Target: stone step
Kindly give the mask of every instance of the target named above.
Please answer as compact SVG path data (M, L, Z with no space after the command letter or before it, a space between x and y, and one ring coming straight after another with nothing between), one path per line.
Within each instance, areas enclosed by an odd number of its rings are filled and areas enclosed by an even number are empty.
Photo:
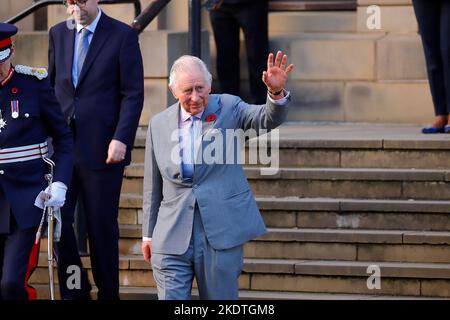
M313 259L370 261L374 260L390 262L450 263L450 232L390 230L358 230L336 229L299 229L269 228L267 234L245 244L244 249L244 256L248 258L287 259ZM119 242L119 253L127 255L141 253L141 229L139 225L121 226L121 238Z
M400 213L404 212L417 213L423 212L436 213L449 213L450 201L431 201L409 200L396 200L374 199L351 199L329 198L310 198L288 197L279 198L275 197L257 197L256 199L258 206L261 210L293 210L297 211L301 210L324 211L352 211L375 212L396 212ZM136 199L140 196L133 195L131 199Z
M266 234L255 239L256 242L262 241L287 242L315 242L358 243L376 243L399 244L450 244L450 232L426 231L388 230L359 230L337 229L317 229L309 228L305 229L295 228L290 229L282 228L268 228ZM141 226L137 225L120 225L120 235L121 239L138 239L140 242L142 231Z
M450 169L450 164L448 160L450 153L450 135L421 135L419 126L381 124L383 125L355 124L340 124L296 123L286 123L279 128L279 166L286 168L315 168L319 167L332 168L387 168L398 169L402 168L429 169ZM141 127L138 131L138 135L133 152L133 163L143 163L145 158L144 148L146 127ZM267 145L264 139L260 139L263 146Z
M122 193L120 197L120 201L119 206L120 208L133 209L142 209L142 195L131 193Z
M450 211L450 201L387 200L381 199L374 200L326 198L309 198L287 197L283 198L267 197L258 197L257 202L267 227L302 228L318 228L369 229L397 229L431 231L450 231L450 215L446 213ZM119 220L123 224L142 224L142 196L134 194L121 194L121 208L119 214Z
M239 290L239 295L240 299L245 300L427 300L444 299L446 298L432 297L399 296L352 294L323 293L291 292L264 291ZM157 300L157 292L156 288L148 287L120 287L120 296L121 300ZM48 286L43 284L32 285L36 288L38 295L38 299L49 300L49 295ZM198 299L198 290L194 288L192 291L192 299ZM96 300L97 290L94 286L92 293L92 297ZM60 299L58 287L55 293L58 301Z
M119 224L142 224L142 212L141 208L121 208L119 209L119 213L118 220Z
M379 295L380 294L395 295L430 296L449 297L450 291L450 264L428 264L372 262L334 261L289 260L245 259L244 268L239 281L241 290L251 290L253 297L264 295L270 298L270 292L260 293L259 290L270 291L280 297L304 292L319 293L330 293ZM152 274L150 265L142 261L142 256L121 256L120 270L121 292L130 292L137 290L137 287L154 292L155 285ZM41 256L39 267L32 278L32 284L44 284L48 282L46 263L45 257ZM367 279L373 272L367 269L371 266L379 266L381 286L380 290L369 290L366 285ZM83 259L86 267L90 269L89 262ZM89 269L90 278L92 282L92 276ZM123 267L128 263L128 269ZM131 288L128 291L124 288Z
M248 179L258 180L259 179L267 179L276 180L280 179L291 180L343 180L362 181L366 180L373 181L431 181L446 182L450 181L450 170L422 169L398 169L376 168L330 168L326 167L322 168L281 168L275 175L266 175L262 174L260 168L250 167L243 167ZM126 169L124 174L125 178L143 178L144 174L144 163L131 163Z
M253 191L256 196L266 196L285 197L289 196L308 197L370 198L397 199L412 199L445 200L450 199L450 170L386 169L362 168L281 168L275 175L264 175L259 168L245 168L245 172ZM127 193L142 193L143 187L143 164L133 164L126 169L122 192Z
M356 15L352 12L345 11L341 12L337 11L322 12L320 11L298 12L281 11L283 12L271 12L269 15L269 33L272 35L305 32L352 32L356 30Z
M395 262L373 261L320 260L301 260L283 259L245 258L244 263L243 272L249 274L288 274L307 275L328 276L332 275L347 276L365 276L368 274L367 270L369 266L376 266L380 269L382 277L397 278L450 279L450 264L440 263L417 263ZM152 270L151 265L144 261L142 255L121 255L119 259L119 270L126 270L137 271L144 270ZM39 258L38 267L45 269L47 268L47 256L45 252L41 252ZM82 257L83 266L87 269L91 269L91 263L89 257Z

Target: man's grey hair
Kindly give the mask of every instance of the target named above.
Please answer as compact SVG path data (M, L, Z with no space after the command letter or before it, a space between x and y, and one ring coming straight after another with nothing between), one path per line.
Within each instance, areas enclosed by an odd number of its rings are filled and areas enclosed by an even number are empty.
M174 89L177 85L177 77L180 73L189 72L194 68L198 68L197 69L202 71L204 75L204 78L207 82L210 88L212 83L212 76L208 69L206 65L202 60L197 57L189 55L183 55L174 62L172 66L170 71L169 82L169 87Z

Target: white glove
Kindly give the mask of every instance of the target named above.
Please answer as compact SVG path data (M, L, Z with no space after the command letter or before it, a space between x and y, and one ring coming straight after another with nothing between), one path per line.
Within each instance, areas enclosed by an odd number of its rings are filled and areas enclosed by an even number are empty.
M67 187L64 183L60 182L53 182L51 185L51 196L49 193L49 187L39 193L35 200L34 205L42 209L46 206L51 206L57 208L59 208L63 206L65 202L65 198L67 189Z

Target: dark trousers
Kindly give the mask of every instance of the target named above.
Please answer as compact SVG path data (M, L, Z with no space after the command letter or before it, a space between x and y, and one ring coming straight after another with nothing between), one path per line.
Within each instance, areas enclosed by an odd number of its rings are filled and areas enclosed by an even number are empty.
M119 239L118 212L121 188L124 168L115 166L104 170L91 170L81 167L75 166L71 185L68 192L66 203L62 211L63 223L61 241L57 244L58 274L62 299L82 299L89 298L90 287L85 271L81 273L81 289L74 288L71 278L72 273L68 271L71 265L77 266L83 271L78 251L77 244L72 224L75 207L77 199L80 194L83 204L89 243L89 248L93 277L98 290L98 299L113 300L119 298L119 260L118 243ZM68 279L72 285L68 287Z
M448 115L450 112L450 2L446 0L413 0L413 4L419 27L422 39L426 61L428 75L435 111L435 115Z
M268 2L263 0L251 3L233 4L224 4L217 10L210 11L210 16L216 44L217 52L217 71L222 93L227 93L240 96L240 65L239 48L240 43L239 36L240 28L242 28L245 40L247 55L247 61L249 69L250 90L252 99L251 103L262 104L266 102L267 93L267 89L265 85L262 81L262 74L267 66L268 42Z
M23 300L36 299L36 293L35 289L28 285L28 280L38 264L39 244L34 245L37 227L19 230L11 214L11 233L7 234L0 234L0 280L1 278L0 300Z

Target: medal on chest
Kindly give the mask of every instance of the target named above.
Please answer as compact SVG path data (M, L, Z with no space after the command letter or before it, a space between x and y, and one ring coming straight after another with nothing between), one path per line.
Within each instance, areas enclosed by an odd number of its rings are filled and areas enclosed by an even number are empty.
M19 115L19 101L17 100L12 100L11 103L11 116L13 119L17 119Z
M13 87L11 90L12 97L11 102L11 116L13 119L17 119L19 116L19 102L17 98L18 89L17 87Z

